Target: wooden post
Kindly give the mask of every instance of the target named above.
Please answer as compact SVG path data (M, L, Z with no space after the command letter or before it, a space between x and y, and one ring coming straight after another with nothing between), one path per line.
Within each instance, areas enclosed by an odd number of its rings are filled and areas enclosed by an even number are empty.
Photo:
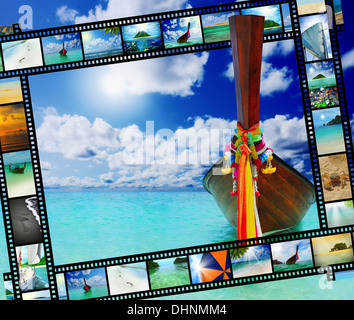
M260 86L261 74L262 52L264 29L264 22L265 18L263 16L247 15L236 15L229 18L230 32L232 47L233 63L235 83L237 107L237 112L238 122L242 125L244 129L248 129L259 122L259 108Z

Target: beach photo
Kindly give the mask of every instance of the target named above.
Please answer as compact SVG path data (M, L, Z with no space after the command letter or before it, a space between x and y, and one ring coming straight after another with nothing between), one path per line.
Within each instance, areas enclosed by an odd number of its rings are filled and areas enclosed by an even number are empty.
M81 44L80 33L68 33L54 36L42 37L42 43L44 59L45 65L52 65L57 64L74 62L83 60L82 48Z
M21 82L20 83L20 78L17 77L15 78L0 79L0 105L4 104L20 102L23 101Z
M189 256L189 261L192 283L193 284L212 282L215 282L225 280L232 279L232 275L230 259L230 255L228 250L224 250L220 251L217 251L200 254L192 255Z
M43 241L42 229L41 224L38 208L38 202L36 196L32 196L28 197L23 197L11 199L9 201L9 206L10 212L13 231L13 236L14 244L17 246L34 243L38 243Z
M141 262L139 263L126 264L114 266L107 267L107 272L109 288L111 295L115 295L131 293L136 292L146 291L150 290L148 276L147 271L146 262Z
M20 40L3 43L1 43L2 50L4 63L4 67L5 71L10 71L12 70L29 68L41 66L43 65L42 57L42 53L39 38L33 38L35 39Z
M8 281L4 281L5 294L6 300L14 300L14 295L13 284L11 280L6 280Z
M26 151L20 151L8 153L3 154L4 167L7 189L9 198L25 196L30 195L34 195L36 192L34 181L33 169L32 164L31 155L29 151L25 150Z
M123 44L124 52L128 54L132 53L147 52L152 51L159 50L163 49L163 43L160 24L159 22L151 22L147 23L141 23L139 24L122 26L122 30Z
M223 41L230 41L229 17L241 14L238 10L236 11L232 11L216 13L201 15L202 23L202 29L205 43L209 43Z
M339 108L329 108L325 109L319 110L314 110L312 113L318 154L321 155L341 152L345 152L344 138L342 120L341 113Z
M22 292L26 291L39 290L44 289L49 287L48 281L48 277L46 265L46 260L44 254L43 245L44 244L40 243L33 244L24 246L16 246L16 254L20 278L19 280L20 284L20 288Z
M315 104L316 90L320 89L324 93L327 89L331 90L329 95L336 98L333 99L334 101L338 100L336 79L334 71L333 62L331 61L324 61L311 63L306 64L306 71L308 80L308 84L309 90L314 91L311 98L312 106L317 106L316 102ZM329 101L328 105L326 101L326 106L331 104ZM332 87L334 90L333 92Z
M123 54L123 50L122 45L120 29L119 27L112 27L114 28L101 29L86 31L82 32L82 40L84 52L84 56L86 60L93 59L115 56Z
M188 263L188 256L182 256L175 258L171 258L149 261L147 263L151 289L152 290L174 287L179 286L190 285L190 279Z
M264 28L264 35L267 35L281 33L283 32L283 27L282 18L279 5L270 5L268 6L259 7L253 8L241 9L241 14L244 15L256 15L263 16L265 17Z
M352 194L349 179L349 173L347 161L347 157L345 153L341 154L326 156L319 156L319 162L324 198L325 202L330 201L349 199L352 198Z
M273 264L274 272L280 272L293 271L301 269L311 268L313 267L312 254L311 248L310 239L304 239L302 240L290 241L271 244L272 264Z
M304 15L316 13L321 13L326 12L326 8L325 1L323 0L297 0L297 4L298 12L299 15Z
M233 278L238 278L271 273L273 272L270 253L269 245L258 245L260 246L244 247L234 249L230 249L231 265L232 266Z
M348 200L346 201L330 203L329 203L325 205L328 227L331 228L349 225L354 225L354 215L353 200Z
M284 27L284 32L291 32L293 29L290 12L290 8L288 3L283 3L285 4L281 4L281 8L283 21Z
M300 17L300 26L304 53L305 61L309 62L312 61L330 59L332 58L332 51L330 38L329 31L327 14L322 14L313 16Z
M334 11L336 24L339 25L343 25L344 23L343 13L342 8L341 0L333 0Z
M77 300L92 299L101 297L108 296L108 289L106 277L106 273L105 268L93 268L91 269L81 270L69 272L66 272L66 280L68 292L69 300Z
M353 262L354 260L353 247L352 242L352 238L350 233L344 233L346 234L341 234L326 236L322 237L312 238L312 245L313 249L315 266L318 267L344 263Z
M15 103L17 104L1 105L0 108L0 136L1 148L2 152L10 152L23 149L29 148L29 140L26 120L24 108L24 103Z
M162 27L164 43L166 49L175 48L192 45L203 44L203 38L199 15L193 17L179 18L175 19L167 20L162 21Z
M41 300L39 301L46 300L52 300L50 295L50 291L48 290L38 290L40 291L28 292L22 294L22 299L25 300Z
M57 273L56 275L57 291L58 289L59 300L68 300L67 290L66 286L65 277L64 273Z

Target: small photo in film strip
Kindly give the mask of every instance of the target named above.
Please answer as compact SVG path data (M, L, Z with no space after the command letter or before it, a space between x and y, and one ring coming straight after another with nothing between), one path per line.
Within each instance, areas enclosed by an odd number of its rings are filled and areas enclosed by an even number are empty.
M0 300L70 300L249 299L328 299L351 294L340 280L353 281L354 259L353 243L354 221L353 196L354 176L350 102L344 86L351 86L350 78L344 77L351 67L350 21L346 19L346 31L343 16L354 6L346 0L183 1L151 1L151 7L138 0L140 7L120 1L109 0L105 4L92 0L78 8L52 3L18 5L14 3L2 5L13 21L0 22L0 160L1 205L2 213L0 267L4 280L0 285ZM288 291L289 281L296 290Z

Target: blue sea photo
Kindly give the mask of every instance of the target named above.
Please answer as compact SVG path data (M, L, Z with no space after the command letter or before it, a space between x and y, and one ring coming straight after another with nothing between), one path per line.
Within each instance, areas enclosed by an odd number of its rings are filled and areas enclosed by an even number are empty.
M122 42L120 33L119 28L113 28L110 30L102 29L86 31L82 32L82 39L85 59L92 59L120 55L123 53Z
M203 43L203 38L199 15L193 17L179 18L175 19L167 20L162 21L162 28L165 47L167 49L184 46L194 45Z
M313 117L315 134L317 147L319 156L320 155L341 152L345 152L345 147L341 114L339 108L326 108L328 109L315 110L314 109L312 113Z
M269 245L261 245L255 246L231 250L230 251L232 267L233 275L234 278L244 277L262 274L271 273L273 272L271 260L270 251ZM234 257L233 252L234 250L236 251Z
M74 62L83 60L82 47L81 42L80 33L70 33L66 34L44 37L42 39L42 45L44 57L45 65L50 65L57 64Z
M241 13L238 11L230 11L228 12L212 13L203 15L201 16L204 39L206 43L216 42L221 41L229 41L230 39L229 17L234 15L238 15Z
M143 23L131 25L122 26L122 31L124 51L127 53L132 53L153 51L163 49L163 44L160 23L158 22L150 22L148 23Z
M314 90L324 88L321 90L325 90L328 88L336 88L337 84L332 61L328 60L328 61L315 62L306 64L306 69L309 89Z
M264 34L267 35L271 34L282 33L283 31L283 27L282 18L279 5L270 5L268 6L267 6L252 8L241 9L241 14L244 15L256 15L263 16L265 17Z
M91 299L106 296L108 295L108 291L105 268L92 268L94 269L78 270L79 271L66 272L66 280L68 291L69 300L78 300Z

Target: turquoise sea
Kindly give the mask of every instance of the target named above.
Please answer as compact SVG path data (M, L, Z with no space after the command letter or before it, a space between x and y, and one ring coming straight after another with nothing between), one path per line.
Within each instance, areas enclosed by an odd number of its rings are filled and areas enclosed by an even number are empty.
M290 265L286 264L274 265L274 272L294 271L296 270L308 268L313 268L314 266L314 264L312 260L307 260L303 261L298 261L294 264Z
M209 43L221 41L229 41L230 39L230 30L229 25L220 25L222 26L218 26L203 28L203 36L204 34L205 43Z
M336 86L336 81L335 77L331 78L327 78L312 80L308 80L308 85L310 90L313 89L323 88L328 87Z
M85 59L94 59L107 57L119 55L123 54L123 50L124 49L121 48L117 49L101 51L86 53L85 54Z
M51 65L55 64L68 63L78 61L82 61L83 57L81 49L79 50L68 51L66 56L62 56L58 53L47 54L45 55L44 56L45 65Z
M165 49L177 48L182 47L194 45L203 44L203 41L201 37L200 39L196 39L195 41L189 39L187 42L183 43L177 43L177 41L176 40L172 42L165 42Z
M190 280L188 263L183 263L175 264L171 263L171 264L165 266L161 266L153 269L149 271L149 275L151 287L151 289L156 289L187 285L191 284Z
M318 151L318 155L340 152L344 152L345 148L342 124L336 124L338 125L322 126L315 129L315 134Z
M80 300L97 298L107 296L108 294L108 290L106 285L102 286L98 286L94 287L93 286L90 292L86 292L81 288L71 289L68 291L70 300Z
M45 194L54 259L56 265L100 259L200 245L232 241L236 239L235 230L227 223L211 195L206 192L111 192L107 191L63 192L46 190ZM185 299L232 299L245 298L279 299L293 296L289 293L283 297L282 292L288 287L287 280L259 285L252 285L258 290L237 287L227 289L206 291L187 295ZM318 290L318 280L311 276L309 279L293 279L292 286L296 288L290 291L299 297L299 293L303 292L306 297L311 297L311 289ZM313 206L300 224L291 231L297 231L315 229L319 227L316 206ZM0 234L0 273L10 272L5 237L3 231ZM0 298L5 299L3 284L0 280ZM0 219L0 230L3 230L3 221ZM278 290L268 290L274 287ZM248 292L243 296L242 291Z

